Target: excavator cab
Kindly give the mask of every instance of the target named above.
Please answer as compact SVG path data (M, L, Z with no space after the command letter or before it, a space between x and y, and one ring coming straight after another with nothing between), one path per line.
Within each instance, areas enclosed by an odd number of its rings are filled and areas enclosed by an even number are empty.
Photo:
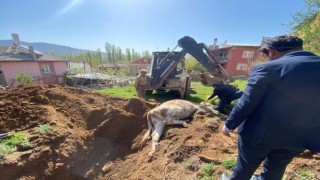
M187 73L185 68L184 57L186 55L181 52L174 51L172 52L153 52L153 57L151 63L151 71L148 77L148 85L147 94L151 94L155 89L160 91L165 90L175 91L179 93L181 98L185 98L187 93L186 90L187 89L186 85L190 87L189 75Z

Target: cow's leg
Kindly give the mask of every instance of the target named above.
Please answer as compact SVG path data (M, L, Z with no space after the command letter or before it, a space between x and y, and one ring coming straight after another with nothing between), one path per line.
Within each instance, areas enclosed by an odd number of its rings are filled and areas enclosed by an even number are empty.
M152 135L152 149L149 155L152 155L155 151L161 136L163 134L165 126L165 123L162 121L157 121L154 123L154 127L155 129Z
M165 121L165 125L183 125L184 127L188 127L188 124L183 120L175 120L170 118Z

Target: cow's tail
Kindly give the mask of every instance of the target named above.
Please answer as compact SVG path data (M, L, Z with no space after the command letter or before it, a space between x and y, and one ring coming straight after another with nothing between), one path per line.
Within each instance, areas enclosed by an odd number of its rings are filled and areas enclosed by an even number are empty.
M143 137L143 139L141 141L141 146L143 147L146 143L147 139L151 138L152 129L153 129L151 117L152 115L152 113L147 113L147 120L148 126L148 130Z

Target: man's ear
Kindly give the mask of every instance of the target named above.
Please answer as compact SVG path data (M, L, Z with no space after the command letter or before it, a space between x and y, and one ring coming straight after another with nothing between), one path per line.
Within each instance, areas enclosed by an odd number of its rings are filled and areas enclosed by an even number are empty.
M281 56L279 52L277 50L273 49L269 49L268 58L269 56L270 60L273 60L279 58Z
M272 49L268 49L268 56L271 57L275 55L276 51L277 50Z

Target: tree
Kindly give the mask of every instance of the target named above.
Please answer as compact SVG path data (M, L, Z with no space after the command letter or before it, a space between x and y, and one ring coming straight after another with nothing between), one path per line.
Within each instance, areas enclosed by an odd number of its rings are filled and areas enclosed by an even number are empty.
M195 71L202 71L206 69L193 57L188 58L190 59L186 59L185 64L186 69L188 72Z
M147 50L142 53L143 55L143 57L150 58L151 58L151 55L149 51Z
M132 61L131 53L130 48L126 48L125 52L126 50L126 61L128 62Z
M94 60L96 64L102 64L102 57L100 49L98 48L96 52L94 54Z
M106 42L105 44L105 48L107 56L107 59L109 63L112 63L112 45L110 43Z
M135 60L141 57L141 55L132 48L131 51L132 56L132 60Z
M293 19L289 24L289 25L293 31L293 34L300 37L304 40L304 49L311 51L319 55L320 53L320 41L318 41L320 38L320 0L305 0L307 11L305 12L299 12L294 15L293 14Z
M116 52L115 54L116 58L116 62L119 62L117 63L122 62L124 61L124 57L122 53L122 49L120 47L116 47L115 53Z

